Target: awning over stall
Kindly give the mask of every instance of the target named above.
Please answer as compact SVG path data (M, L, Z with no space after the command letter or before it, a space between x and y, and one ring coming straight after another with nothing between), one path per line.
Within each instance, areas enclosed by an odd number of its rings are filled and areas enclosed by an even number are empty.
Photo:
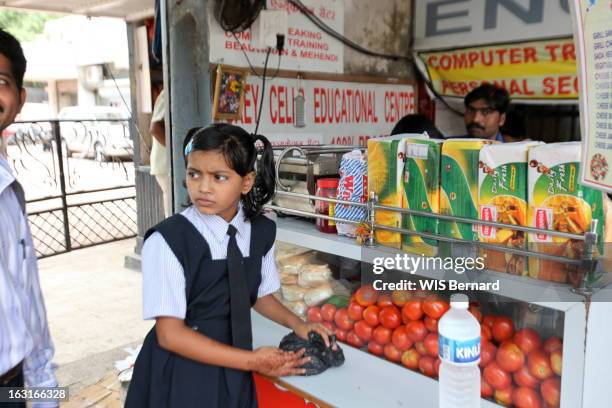
M0 6L41 11L56 12L85 15L89 16L110 17L120 18L129 21L140 20L154 15L154 6L155 0L63 0L59 1L41 0L0 0Z

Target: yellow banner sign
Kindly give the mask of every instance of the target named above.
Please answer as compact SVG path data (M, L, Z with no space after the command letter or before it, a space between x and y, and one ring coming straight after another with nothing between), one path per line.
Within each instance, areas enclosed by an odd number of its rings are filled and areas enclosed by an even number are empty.
M428 75L436 91L443 96L463 97L472 89L483 83L492 83L507 89L513 100L578 99L578 84L575 49L573 38L566 39L530 42L497 46L470 48L455 50L419 53L419 57L426 67Z

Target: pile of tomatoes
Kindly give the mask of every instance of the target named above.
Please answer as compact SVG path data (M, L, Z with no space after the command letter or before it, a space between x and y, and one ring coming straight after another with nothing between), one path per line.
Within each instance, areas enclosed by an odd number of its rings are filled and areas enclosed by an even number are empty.
M563 343L558 337L551 337L544 341L534 329L528 328L516 330L513 322L509 317L488 315L483 317L478 307L469 309L481 324L481 395L487 398L492 398L498 403L505 406L514 406L522 408L558 407L560 403Z
M338 340L357 348L367 348L368 352L433 378L438 377L440 362L438 351L438 321L449 308L448 302L431 293L425 292L394 291L390 293L378 292L368 285L363 285L352 296L348 307L338 308L332 304L326 304L320 307L311 307L308 311L308 321L322 323L335 332ZM543 342L537 332L528 328L516 331L512 320L504 316L483 315L478 307L470 307L470 311L481 324L481 395L503 405L530 408L558 407L560 398L560 381L562 361L562 341L558 338L552 337Z

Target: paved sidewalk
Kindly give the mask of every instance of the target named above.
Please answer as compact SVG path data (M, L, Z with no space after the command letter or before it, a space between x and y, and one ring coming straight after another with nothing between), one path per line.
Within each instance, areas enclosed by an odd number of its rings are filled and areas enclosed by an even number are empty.
M124 257L133 251L135 240L130 239L102 245L44 259L39 262L41 284L46 303L49 325L56 350L54 362L57 366L58 379L61 385L71 387L71 394L75 396L80 390L105 378L113 370L115 361L128 355L123 348L140 344L153 323L142 321L141 290L141 273L123 267Z

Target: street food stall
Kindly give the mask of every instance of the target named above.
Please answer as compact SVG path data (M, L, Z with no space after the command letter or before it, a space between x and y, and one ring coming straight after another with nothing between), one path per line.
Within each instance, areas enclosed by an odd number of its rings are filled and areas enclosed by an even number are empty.
M276 145L277 196L266 210L276 222L277 262L282 284L277 299L308 321L322 322L334 331L345 353L345 364L316 376L255 377L261 406L438 406L438 321L448 308L448 295L458 292L470 294L470 311L480 323L481 406L523 406L606 407L612 399L607 373L612 362L608 349L611 339L610 245L606 245L606 194L582 183L584 156L578 103L584 77L577 65L584 64L572 28L571 1L414 1L346 2L342 0L274 0L265 2L269 16L256 19L264 5L250 1L255 10L239 17L217 2L161 1L156 16L160 24L164 84L168 92L167 131L175 213L187 201L184 186L183 138L189 128L227 120L266 136ZM408 113L426 113L446 135L463 135L462 119L452 111L462 108L462 97L484 80L506 88L528 118L528 136L536 141L503 145L480 140L436 140L423 133L386 138L394 124ZM254 346L276 345L289 330L252 313ZM128 25L136 61L147 61L151 38L141 31L145 20L134 20ZM131 103L139 116L151 108L150 94L143 91ZM598 152L593 178L604 178L606 155ZM136 86L143 87L147 79L135 64L131 71ZM610 41L603 38L603 59L610 58ZM141 226L143 231L158 221L150 217ZM139 189L143 203L152 193ZM606 3L589 1L591 8Z
M305 319L324 322L344 345L346 364L314 377L257 378L260 402L272 406L282 400L288 407L311 403L321 406L437 406L437 322L451 292L469 292L472 312L481 322L482 406L521 404L525 398L538 406L585 407L604 406L609 399L602 375L610 364L603 347L612 336L608 323L610 258L604 244L604 194L580 185L581 145L578 119L557 118L559 138L534 138L570 144L526 143L502 146L476 141L437 141L420 134L381 139L403 115L419 111L428 94L448 99L435 102L440 128L453 128L443 107L475 86L475 78L490 80L507 88L518 103L562 103L577 116L578 76L572 31L569 8L534 1L530 7L493 2L446 5L435 1L417 2L412 9L395 0L376 4L382 16L399 15L414 24L414 49L395 42L386 48L381 44L400 35L385 31L395 23L387 21L372 33L363 29L373 12L341 1L302 3L325 23L316 22L294 1L268 2L268 10L286 12L284 47L273 40L262 47L256 20L251 30L225 30L211 8L197 2L169 3L161 9L166 29L165 68L171 95L175 209L183 199L181 137L190 126L231 119L249 131L265 134L277 147L277 196L268 208L277 223L277 261L283 284L277 298ZM253 313L254 346L277 344L289 330ZM222 91L243 77L244 94L227 94L238 102L232 118L219 117ZM348 35L387 53L364 56L344 41ZM397 265L374 272L380 260L397 257L416 267L411 270ZM413 49L417 68L423 70L428 90L408 65ZM504 20L523 22L525 30L510 29ZM482 260L482 267L457 263L462 259ZM515 355L508 351L508 341L521 350ZM520 364L514 367L505 360L518 356ZM376 69L372 58L385 67ZM476 26L480 15L485 27Z

